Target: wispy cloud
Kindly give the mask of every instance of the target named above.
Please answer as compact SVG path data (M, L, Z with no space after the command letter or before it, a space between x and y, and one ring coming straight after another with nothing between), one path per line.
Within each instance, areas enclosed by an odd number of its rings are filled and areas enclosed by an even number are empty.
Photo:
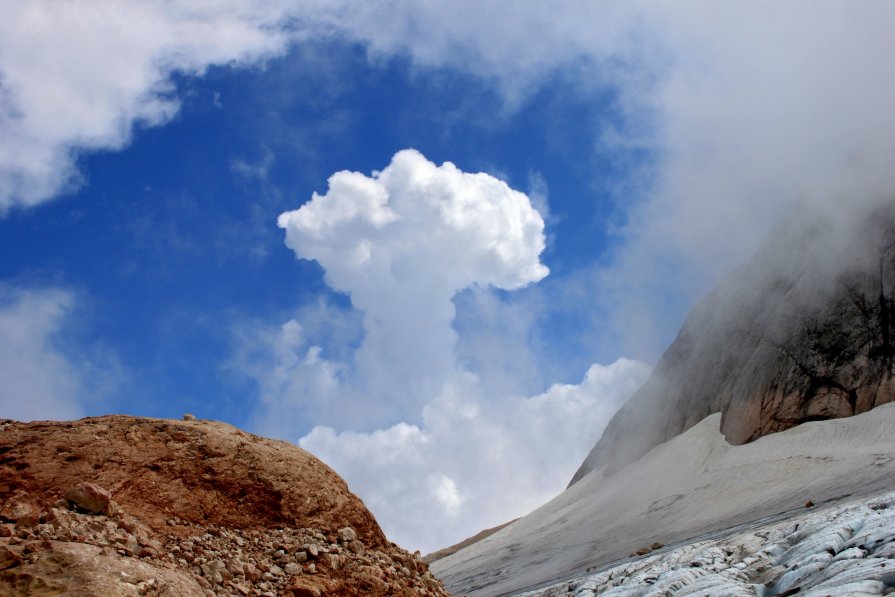
M169 121L180 108L171 76L174 72L195 75L216 64L252 64L286 50L288 37L281 21L287 14L273 3L258 3L247 9L236 3L197 2L131 3L82 2L78 4L41 0L23 3L4 3L0 10L0 216L14 206L32 206L79 187L85 179L76 166L79 152L103 149L119 150L130 142L134 126L155 126Z
M84 416L90 406L101 402L118 382L120 371L112 354L81 343L72 344L73 314L78 304L77 295L68 290L55 287L14 287L0 283L0 417L22 420L68 419Z

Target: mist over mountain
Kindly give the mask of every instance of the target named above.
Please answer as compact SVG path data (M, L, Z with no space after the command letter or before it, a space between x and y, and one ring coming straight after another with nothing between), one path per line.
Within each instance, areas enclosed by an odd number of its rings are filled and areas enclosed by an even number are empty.
M895 201L867 201L862 204L846 203L808 211L793 209L777 226L762 249L696 305L646 383L622 406L573 478L572 485L597 468L611 475L654 447L682 433L713 413L722 412L721 430L729 443L740 444L810 421L852 416L894 399L893 366L895 355Z

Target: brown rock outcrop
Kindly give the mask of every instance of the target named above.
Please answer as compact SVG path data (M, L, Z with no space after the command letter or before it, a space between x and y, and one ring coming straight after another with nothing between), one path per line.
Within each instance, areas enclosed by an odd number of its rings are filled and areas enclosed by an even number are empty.
M895 201L847 214L799 214L780 225L772 240L746 265L723 282L692 310L674 342L661 358L649 380L622 406L571 481L571 485L595 468L611 474L715 412L722 412L722 432L731 444L741 444L809 421L851 416L895 400Z
M121 507L154 529L162 529L172 515L190 523L213 524L236 528L271 527L291 525L327 528L353 527L366 544L379 546L388 543L374 518L336 473L311 454L289 443L259 437L222 423L209 421L182 421L111 416L68 422L0 423L0 468L0 504L24 489L34 504L50 504L84 480L109 490Z
M0 423L0 596L57 594L76 595L446 595L439 581L429 573L426 564L388 541L371 514L339 476L311 454L291 444L250 435L226 424L197 420L180 421L111 416L70 422Z

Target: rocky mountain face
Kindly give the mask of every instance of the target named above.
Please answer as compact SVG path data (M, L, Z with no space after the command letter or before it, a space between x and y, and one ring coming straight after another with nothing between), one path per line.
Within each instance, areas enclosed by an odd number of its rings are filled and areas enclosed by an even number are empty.
M729 443L740 444L810 421L853 416L895 399L895 201L859 207L845 206L834 212L793 214L779 226L769 242L749 263L730 276L691 311L678 336L656 366L650 379L616 414L572 480L571 485L596 468L611 475L658 445L685 431L712 413L722 412L721 429Z
M250 435L225 424L190 418L182 421L111 416L68 422L0 422L0 595L168 596L217 595L448 595L432 575L418 554L410 554L387 540L372 515L338 475L311 454L291 444Z

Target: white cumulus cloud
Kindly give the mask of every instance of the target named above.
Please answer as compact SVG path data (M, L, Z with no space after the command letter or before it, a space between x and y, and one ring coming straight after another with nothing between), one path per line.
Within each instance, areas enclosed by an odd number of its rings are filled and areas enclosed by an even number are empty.
M328 193L315 196L299 209L282 214L277 222L286 232L286 242L299 258L317 260L325 271L325 279L333 289L349 294L354 307L363 313L364 340L354 356L353 386L371 400L386 400L393 405L386 416L418 416L419 406L459 373L454 353L456 338L452 325L456 312L452 299L459 292L471 286L516 289L545 277L549 271L538 259L544 248L544 222L526 195L510 188L505 182L485 173L464 173L449 162L438 167L413 149L398 152L387 167L371 176L343 170L330 177Z
M646 378L650 367L635 361L621 359L607 366L593 365L579 384L557 384L535 397L484 395L474 376L468 374L449 385L424 408L421 426L403 423L369 432L338 431L330 427L315 427L299 444L324 459L349 481L350 488L362 497L390 538L411 549L431 551L454 543L490 526L521 516L555 496L567 483L616 409Z
M337 469L372 510L390 537L413 549L432 550L524 513L562 490L616 408L646 378L648 366L622 358L608 366L593 365L579 383L552 385L546 392L529 398L518 390L538 381L518 383L510 379L524 363L533 363L525 337L532 322L503 303L493 289L515 290L543 279L549 272L539 259L545 247L544 221L527 196L489 174L463 172L448 162L438 167L414 150L398 151L388 166L370 176L345 170L331 176L326 194L315 195L299 209L280 215L279 224L286 232L286 242L299 258L318 260L331 287L348 295L361 318L362 336L353 352L336 355L320 332L306 333L301 315L249 342L270 358L267 367L240 368L257 379L262 391L256 419L262 431L295 438L296 422L302 418L319 423L299 442ZM483 310L478 320L507 319L490 327L480 327L469 342L462 343L455 326L456 296L466 290L465 307ZM488 337L509 330L519 341ZM328 318L338 329L338 316Z

